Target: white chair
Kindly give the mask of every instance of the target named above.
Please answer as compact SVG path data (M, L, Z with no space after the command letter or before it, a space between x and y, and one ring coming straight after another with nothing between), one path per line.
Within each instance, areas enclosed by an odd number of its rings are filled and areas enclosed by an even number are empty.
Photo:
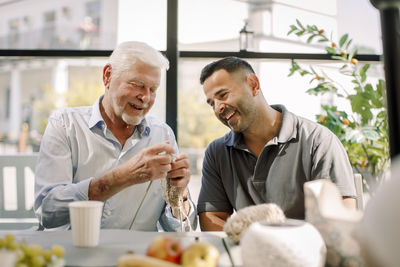
M354 176L354 180L356 191L356 208L359 210L363 210L364 208L364 204L363 187L363 183L361 174L357 173L355 173Z
M29 168L31 174L34 173L37 159L37 154L18 154L16 155L0 155L0 229L26 229L39 226L39 224L32 207L26 207L26 180L27 168ZM5 188L4 184L7 184L6 179L13 179L15 172L16 184L16 209L6 209L5 200L5 192L11 190L10 188ZM4 169L8 167L8 171Z

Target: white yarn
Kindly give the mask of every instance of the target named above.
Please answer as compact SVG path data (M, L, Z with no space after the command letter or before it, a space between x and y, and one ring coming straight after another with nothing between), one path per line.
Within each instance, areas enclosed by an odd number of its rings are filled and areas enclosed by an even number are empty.
M261 221L269 223L283 223L286 219L284 214L280 207L272 202L267 204L263 204L255 205L244 208L237 211L237 213L228 218L228 219L224 226L224 230L231 239L235 242L239 242L243 232L254 222L261 222Z

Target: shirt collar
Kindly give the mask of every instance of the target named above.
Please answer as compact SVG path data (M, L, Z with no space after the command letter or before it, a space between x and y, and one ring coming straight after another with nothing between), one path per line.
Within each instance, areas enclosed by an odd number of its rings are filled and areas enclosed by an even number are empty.
M102 100L104 95L101 95L95 102L92 107L92 112L91 116L89 120L89 128L91 129L97 126L106 125L104 120L100 112L100 104ZM145 117L136 127L135 131L137 130L139 134L141 137L150 135L150 127Z
M104 124L105 126L105 123L101 115L100 110L100 104L102 100L104 95L101 95L95 102L92 107L92 111L91 116L89 120L89 124L88 125L90 129L91 129L97 125L101 125Z
M292 113L287 110L285 106L281 105L271 105L271 107L278 111L282 113L282 118L281 125L280 129L276 138L277 143L284 143L288 142L292 139L296 138L297 134L297 117Z
M228 146L235 146L235 147L240 145L240 144L244 143L242 139L243 139L242 134L243 133L230 131L225 137L225 144Z
M271 107L278 111L282 113L282 118L281 127L279 131L277 136L271 140L275 143L285 143L290 141L291 139L296 138L297 134L297 130L296 126L297 122L296 116L290 112L282 105L271 105ZM228 146L233 146L237 148L246 148L243 139L243 133L230 131L225 137L225 144Z

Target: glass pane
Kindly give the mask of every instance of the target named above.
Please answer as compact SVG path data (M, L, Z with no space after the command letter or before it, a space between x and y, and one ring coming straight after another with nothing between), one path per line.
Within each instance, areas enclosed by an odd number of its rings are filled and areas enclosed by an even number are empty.
M115 1L93 0L72 1L64 0L58 1L32 0L30 1L7 1L0 5L0 24L5 26L0 28L0 49L64 49L95 50L112 50L118 42L133 40L146 42L160 50L166 50L166 0L123 0Z
M328 0L324 1L314 0L303 1L291 0L205 0L201 1L191 0L179 1L179 50L228 51L239 51L239 40L240 32L246 21L248 25L246 29L248 33L248 51L270 52L319 53L326 53L322 44L314 41L312 46L305 44L307 37L300 38L293 33L288 36L290 25L296 24L296 18L304 25L315 25L319 28L324 29L328 40L332 35L332 40L336 40L348 32L353 39L352 45L359 47L359 53L380 54L381 50L379 12L372 6L368 0Z
M216 119L211 107L207 104L199 78L202 68L215 59L188 59L180 59L178 82L179 94L178 127L179 145L181 149L187 151L191 159L193 174L199 174L204 150L211 141L223 135L230 130ZM258 60L249 60L255 71L260 81L262 91L268 104L283 104L289 111L313 121L319 119L318 114L324 114L320 104L329 105L335 105L340 109L352 114L350 102L333 94L328 93L321 97L307 93L308 89L317 87L317 82L314 75L301 76L297 73L289 77L291 66L291 60L271 60L262 59ZM342 65L334 61L296 61L300 66L307 70L311 65L317 73L322 76L322 73L334 80L339 92L345 96L355 93L351 76L345 75L339 71ZM368 71L368 80L374 87L384 75L382 62L371 65Z
M47 124L48 117L53 110L66 107L92 105L99 96L103 94L102 71L104 66L107 62L107 58L45 58L33 57L31 58L0 58L0 73L0 153L14 153L18 151L23 152L38 151L41 138ZM155 103L149 114L157 117L165 122L165 73L164 73ZM27 146L23 149L18 147L22 130L27 128L28 132Z
M229 0L204 0L200 1L194 0L179 1L178 34L179 50L222 51L239 51L239 32L245 19L247 19L248 8L247 4L239 1Z

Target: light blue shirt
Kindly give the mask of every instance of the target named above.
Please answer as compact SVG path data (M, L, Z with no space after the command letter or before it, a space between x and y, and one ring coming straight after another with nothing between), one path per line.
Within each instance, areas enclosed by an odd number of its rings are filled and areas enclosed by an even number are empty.
M41 224L46 228L69 228L69 216L68 203L73 201L88 200L89 183L94 178L102 175L127 161L145 148L169 140L178 152L174 135L169 126L153 117L146 116L127 140L123 148L106 124L101 115L99 106L102 96L97 99L94 106L68 108L54 112L50 117L41 144L39 156L35 174L35 199L34 208ZM163 198L163 188L160 179L152 182L150 186L148 182L131 186L116 194L105 202L101 222L101 228L108 228L129 229L136 214L135 220L131 229L135 230L150 231L162 230L167 231L178 231L180 227L179 220L173 217L170 208ZM194 230L197 225L196 210L192 201L190 200L191 210L188 218ZM188 228L188 219L184 226ZM138 209L143 200L142 207Z

